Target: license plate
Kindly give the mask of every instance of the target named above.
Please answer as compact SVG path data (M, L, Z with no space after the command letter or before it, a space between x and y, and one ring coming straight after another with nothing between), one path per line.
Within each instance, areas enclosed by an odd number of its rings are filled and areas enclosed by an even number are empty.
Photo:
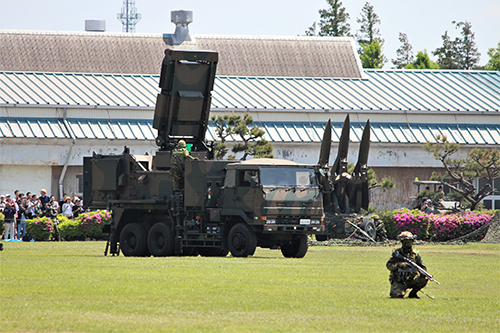
M300 225L310 225L311 221L310 219L300 219Z

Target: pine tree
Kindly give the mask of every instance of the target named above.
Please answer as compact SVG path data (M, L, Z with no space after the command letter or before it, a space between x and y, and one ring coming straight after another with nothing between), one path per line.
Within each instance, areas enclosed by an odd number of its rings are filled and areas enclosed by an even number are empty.
M462 69L466 70L473 69L479 61L480 55L476 46L474 38L476 34L472 32L472 26L470 22L456 22L454 21L451 23L456 25L455 29L461 29L461 34L462 38L457 37L453 42L450 38L447 31L445 33L442 37L443 41L443 46L435 50L433 54L439 58L437 62L442 69Z
M394 65L399 69L405 68L407 65L411 64L414 60L414 58L412 50L412 46L409 42L407 35L404 33L400 32L399 35L399 41L403 44L396 50L397 58L391 60Z
M458 69L457 55L456 52L455 41L452 41L449 36L447 31L445 31L445 34L441 36L443 41L443 45L431 53L439 58L438 59L437 62L441 69Z
M241 160L246 160L247 156L273 158L272 152L273 150L272 144L263 138L265 132L256 126L249 127L253 122L253 118L246 113L243 118L241 116L235 115L230 116L226 115L224 117L218 116L219 117L212 116L211 119L216 127L215 132L216 136L219 140L213 144L214 154L214 158L217 160L222 160L227 157L228 149L226 145L226 138L232 135L239 136L244 143L235 143L231 151L235 153L243 152L244 154ZM230 155L226 158L230 160L235 160L235 155Z
M451 23L456 24L456 29L462 28L461 35L463 37L458 39L456 45L458 57L458 64L459 68L467 70L473 69L478 63L480 58L480 54L477 47L474 39L476 34L472 32L472 24L469 22L458 22L458 24L454 21Z
M342 37L350 35L350 24L346 21L349 19L350 15L345 11L345 7L342 7L342 2L338 0L327 0L327 3L330 7L326 9L321 9L318 11L321 19L319 25L319 32L317 29L316 23L315 21L311 27L304 33L308 36L313 36L317 35L322 36L331 36Z
M376 28L376 25L381 23L378 15L374 11L374 6L367 2L362 9L361 18L357 18L357 22L361 25L356 35L356 40L360 46L359 53L361 54L364 50L362 45L368 45L372 44L376 40L378 40L381 47L385 41L381 37L379 28Z
M240 137L243 143L238 143L233 146L232 151L235 153L243 152L243 157L240 159L245 161L248 156L267 158L273 158L272 152L273 148L269 142L263 138L265 132L256 126L250 127L248 126L254 122L251 115L245 114L243 119L240 117L235 121L235 125L232 132Z

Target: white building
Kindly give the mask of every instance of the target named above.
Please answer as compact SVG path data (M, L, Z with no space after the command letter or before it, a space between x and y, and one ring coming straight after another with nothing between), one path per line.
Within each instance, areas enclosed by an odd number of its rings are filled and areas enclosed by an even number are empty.
M498 148L500 141L500 72L457 71L362 70L351 38L228 36L195 36L176 48L217 50L220 57L211 108L212 115L225 113L250 114L256 125L266 130L266 138L273 143L275 157L309 163L317 163L321 138L328 118L332 120L334 128L331 160L335 158L340 129L347 113L351 118L351 144L349 161L356 163L359 138L368 118L371 124L371 147L368 165L374 169L380 178L390 174L396 181L396 189L385 192L378 190L372 191L372 202L381 207L391 208L403 206L416 189L411 186L415 178L428 179L432 171L442 166L421 147L425 142L434 142L438 134L446 134L449 140L463 145L462 154L472 148ZM96 33L53 33L0 31L0 193L10 193L16 189L33 192L45 187L51 194L82 193L82 160L94 151L101 153L120 153L125 145L138 154L154 154L156 134L152 122L163 50L168 47L163 34L151 35ZM213 129L209 124L208 140L215 139ZM491 205L500 208L500 197Z

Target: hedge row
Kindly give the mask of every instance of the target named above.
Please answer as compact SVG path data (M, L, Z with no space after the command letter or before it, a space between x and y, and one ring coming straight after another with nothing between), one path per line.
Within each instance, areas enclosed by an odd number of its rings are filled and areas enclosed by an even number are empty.
M422 240L441 241L445 241L457 238L465 235L477 229L488 222L495 214L495 210L469 211L456 213L442 214L426 214L418 210L411 210L404 208L398 210L388 211L379 213L380 218L386 227L388 238L392 239L396 239L398 234L403 231L409 231L416 235L418 239Z
M67 241L80 240L84 240L88 238L95 239L103 239L108 238L102 232L102 225L111 222L111 214L106 211L95 211L82 214L77 218L73 220L68 218L62 214L57 216L58 223L57 226L60 238ZM38 241L44 241L57 238L57 231L55 226L53 220L47 217L39 217L41 218L28 219L26 222L26 230L28 236ZM3 233L4 226L2 218L1 220L0 227Z

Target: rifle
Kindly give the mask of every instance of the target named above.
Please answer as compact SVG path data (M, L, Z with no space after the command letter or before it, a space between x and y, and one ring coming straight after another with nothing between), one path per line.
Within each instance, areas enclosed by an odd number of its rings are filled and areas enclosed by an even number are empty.
M407 263L411 265L414 269L416 269L430 280L440 285L440 283L436 280L435 280L433 276L421 267L415 263L415 262L399 253L399 251L396 251L394 255L395 257L403 260Z

